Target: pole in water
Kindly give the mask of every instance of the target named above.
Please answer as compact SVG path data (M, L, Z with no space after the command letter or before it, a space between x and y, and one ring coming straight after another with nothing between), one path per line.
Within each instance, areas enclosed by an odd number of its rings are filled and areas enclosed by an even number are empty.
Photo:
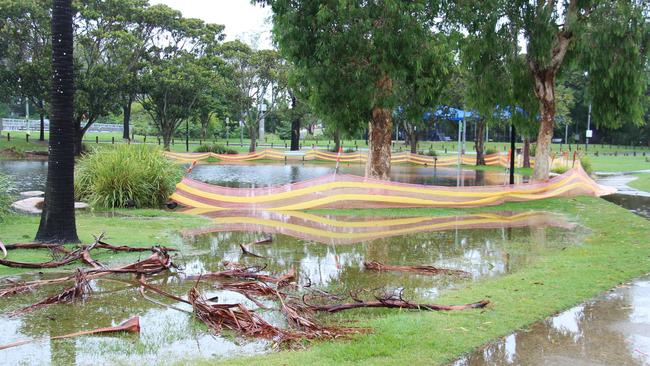
M510 152L510 164L509 181L512 186L514 184L514 180L515 158L515 138L516 136L515 127L512 123L511 128L511 132L510 141L511 145Z

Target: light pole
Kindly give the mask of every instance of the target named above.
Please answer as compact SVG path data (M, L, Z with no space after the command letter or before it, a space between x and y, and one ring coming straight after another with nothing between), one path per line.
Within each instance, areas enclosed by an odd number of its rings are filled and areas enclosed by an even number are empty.
M592 131L590 127L591 117L592 105L591 101L588 108L588 117L586 134L585 147L585 153L587 153L589 141L590 140L588 139L592 137Z
M29 108L29 102L27 98L25 98L25 115L26 121L27 135L30 135L30 126L29 113L30 115Z
M258 136L259 134L259 140L263 140L265 136L265 113L267 109L266 104L262 103L261 103L259 108L260 118L259 127L259 131Z
M228 138L229 128L230 122L229 117L226 117L225 124L226 135L226 139L228 142Z
M243 123L240 119L239 121L240 133L240 147L243 147Z

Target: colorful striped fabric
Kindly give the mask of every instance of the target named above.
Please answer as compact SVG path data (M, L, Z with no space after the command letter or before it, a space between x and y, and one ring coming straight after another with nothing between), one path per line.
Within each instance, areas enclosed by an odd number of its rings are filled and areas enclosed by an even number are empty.
M446 187L400 183L366 178L352 175L333 174L306 181L274 187L256 188L232 188L217 186L197 181L187 177L177 184L176 191L170 198L179 204L189 207L216 210L260 210L287 211L323 208L393 208L416 207L476 207L496 205L506 202L538 200L552 197L585 195L598 196L614 193L615 189L598 185L584 171L578 163L574 168L545 182L520 184L511 186L492 186Z
M312 241L329 244L351 244L376 239L426 232L456 229L484 229L526 227L544 227L549 226L573 229L575 225L553 214L544 212L504 213L490 213L459 216L426 216L399 218L360 217L316 215L297 211L275 212L263 211L214 211L202 209L192 209L185 212L189 214L197 214L210 217L214 224L206 228L183 231L183 235L192 236L216 232L240 231L245 232L262 232L270 234L281 234Z
M306 161L318 160L335 162L338 160L344 163L365 163L367 160L367 153L359 151L352 153L341 153L339 154L326 151L312 149L298 154L272 149L264 149L253 153L241 154L188 153L164 152L168 158L183 162L203 161L211 158L215 158L222 162L232 163L253 161L257 160ZM447 156L437 157L415 154L408 152L398 152L391 155L391 164L407 163L430 166L435 165L439 167L454 166L458 164L458 156ZM485 156L486 165L509 167L509 159L507 155L497 153ZM469 165L475 165L476 160L475 156L462 155L462 164ZM531 159L531 164L535 163Z

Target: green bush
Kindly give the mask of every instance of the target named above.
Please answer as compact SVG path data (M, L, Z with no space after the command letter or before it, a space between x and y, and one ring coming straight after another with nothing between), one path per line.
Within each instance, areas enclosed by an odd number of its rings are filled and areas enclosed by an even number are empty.
M492 147L487 147L484 152L485 155L490 155L498 153L498 150L496 148Z
M10 179L4 174L0 173L0 221L1 223L10 211L11 198L11 194L12 184Z
M182 177L183 173L181 168L164 157L160 149L145 145L133 145L121 144L111 148L101 149L96 149L83 157L78 161L75 174L75 193L77 198L99 208L134 207L140 208L149 207L162 207L166 202L175 189L175 185Z
M437 157L437 152L435 150L431 149L429 149L426 153L425 155L435 157Z
M593 167L591 162L589 158L585 156L581 156L583 157L580 157L580 162L585 172L591 175L593 171Z
M556 167L552 169L551 168L551 172L558 174L562 174L569 170L569 167L562 165L557 167Z
M215 144L209 145L211 144L202 144L195 149L194 152L198 152L202 153L209 152L217 154L237 154L239 153L235 150L228 148L224 147L223 145Z

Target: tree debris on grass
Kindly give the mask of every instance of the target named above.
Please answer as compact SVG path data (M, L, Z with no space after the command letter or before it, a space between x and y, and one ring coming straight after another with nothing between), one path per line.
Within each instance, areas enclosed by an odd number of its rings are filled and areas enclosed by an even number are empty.
M414 273L432 275L443 274L465 276L470 276L470 273L466 271L455 269L440 268L431 266L421 265L417 265L411 266L407 265L403 266L399 265L389 265L383 264L377 261L372 261L368 262L364 262L364 268L368 270L383 271L393 271L410 272Z
M24 340L2 345L0 345L0 350L40 341L47 340L45 339L53 340L60 339L78 337L76 336L104 333L126 332L133 333L140 333L140 327L139 318L138 316L129 319L117 326L99 328L91 330L82 331L64 335L51 337L47 338Z
M174 266L168 253L163 249L159 247L154 247L150 249L154 252L149 257L143 260L123 266L112 268L103 268L86 270L85 275L88 280L94 279L108 275L112 273L129 273L147 275L152 275L169 269ZM38 280L20 283L12 283L8 286L0 287L0 298L9 296L28 291L47 285L62 284L71 281L75 279L75 275L71 275L52 279Z
M74 276L74 286L67 288L60 293L46 298L33 304L13 312L9 313L9 317L14 317L19 316L40 308L53 304L70 303L75 301L84 299L92 290L89 284L85 273L82 269L77 269Z
M381 296L376 296L374 301L366 301L359 299L352 295L351 296L355 302L351 303L328 304L320 305L314 305L305 303L311 310L332 313L340 312L340 311L363 308L394 308L433 311L448 311L472 309L483 308L487 306L490 302L489 300L484 300L474 303L458 305L428 304L413 303L402 298L402 291L396 294L388 294Z

